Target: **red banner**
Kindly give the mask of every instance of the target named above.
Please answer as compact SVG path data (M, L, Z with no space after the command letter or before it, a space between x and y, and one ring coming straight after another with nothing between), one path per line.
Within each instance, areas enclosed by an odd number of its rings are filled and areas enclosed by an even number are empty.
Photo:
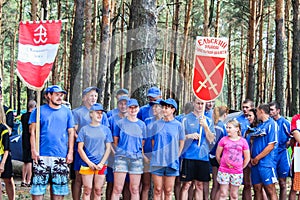
M21 80L31 89L39 91L43 89L44 84L47 80L50 74L58 49L60 41L60 37L61 27L62 22L60 21L46 21L24 22L20 22L19 33L19 48L17 65L17 69L16 71Z
M228 44L227 39L223 38L201 37L197 37L196 45L195 56L193 79L193 90L195 95L200 99L204 101L211 101L215 99L220 95L222 91L224 78L225 68L225 61L227 56Z

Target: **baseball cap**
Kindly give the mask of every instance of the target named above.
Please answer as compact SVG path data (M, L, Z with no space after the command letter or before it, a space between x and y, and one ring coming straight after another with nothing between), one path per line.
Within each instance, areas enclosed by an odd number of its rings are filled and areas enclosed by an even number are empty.
M148 91L147 97L148 96L149 96L154 98L161 95L161 92L159 88L155 87L151 87Z
M49 93L54 92L58 93L62 93L66 94L68 93L59 86L57 85L51 85L53 86L49 86L46 90L46 94Z
M49 93L51 88L52 88L53 85L50 85L52 86L48 86L45 90L44 93L47 94Z
M122 96L118 99L117 103L118 101L118 103L123 100L128 101L129 99L129 97L127 96Z
M88 87L83 90L82 95L83 96L84 96L91 91L94 90L98 93L100 92L100 89L94 86L90 86L92 87Z
M138 101L135 99L129 99L127 102L127 107L134 106L139 106Z
M170 98L169 99L163 100L159 103L162 105L172 105L175 109L176 111L178 107L176 101L174 99Z
M155 104L160 104L161 101L163 101L163 99L158 99L155 101L149 102L149 105L152 106Z
M127 89L123 88L122 88L118 90L116 94L116 95L120 95L127 94L128 96L129 92Z
M95 103L95 105L94 103L90 109L90 111L104 111L103 105L99 103Z

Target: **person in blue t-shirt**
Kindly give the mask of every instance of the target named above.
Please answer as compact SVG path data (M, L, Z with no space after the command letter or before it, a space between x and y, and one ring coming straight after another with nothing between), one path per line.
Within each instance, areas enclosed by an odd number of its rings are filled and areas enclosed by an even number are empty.
M144 173L142 174L142 178L141 182L142 184L141 199L146 200L148 199L150 187L151 187L151 182L150 163L152 151L152 138L151 134L153 126L163 117L162 112L162 105L159 103L163 100L162 99L158 99L158 100L149 103L152 107L153 113L153 117L150 117L145 120L145 122L147 129L147 135L145 139L144 148L145 159L144 160Z
M251 165L252 163L251 172L251 178L254 190L255 199L262 199L263 197L262 188L264 188L266 192L269 199L273 200L277 200L277 196L276 192L275 183L277 183L276 170L276 156L277 151L276 150L278 143L278 126L276 122L269 116L270 108L268 104L260 104L257 109L257 117L261 122L257 128L257 132L254 136L251 155Z
M219 165L218 161L216 159L216 151L218 144L221 139L222 138L227 135L226 128L224 121L229 111L228 107L226 106L217 106L216 108L215 106L213 113L214 125L216 136L215 142L216 140L216 142L214 146L211 150L209 154L210 158L209 158L211 166L212 166L212 174L213 184L210 196L211 196L211 199L219 199L219 190L220 186L218 182L217 181L217 176Z
M109 117L108 122L109 120L110 128L111 132L114 133L117 128L118 124L118 121L126 117L127 115L127 102L129 99L129 97L125 95L124 96L120 96L117 103L117 110L118 114L117 115L115 114ZM111 196L113 188L114 177L113 173L114 157L114 151L112 151L108 159L108 165L106 177L107 186L106 187L106 199L111 199ZM124 186L122 193L123 200L124 199L130 199L129 181L129 177L127 173Z
M171 199L172 197L173 190L176 176L178 176L180 167L179 160L184 144L184 133L183 128L180 122L175 119L174 114L178 108L177 104L175 100L170 98L171 99L163 100L160 103L163 109L163 118L157 121L153 126L151 131L152 139L152 154L150 164L150 168L154 185L154 199L160 199L163 192L164 199Z
M48 103L40 107L40 132L39 147L38 151L35 149L36 145L36 114L37 110L35 110L31 113L30 118L28 123L31 124L30 135L32 158L34 160L33 167L33 177L32 186L30 192L34 199L41 199L46 192L47 185L50 181L51 185L51 195L53 199L61 198L69 193L68 184L69 170L67 165L73 162L74 134L74 120L70 109L62 105L63 96L67 93L59 86L51 86L51 88L47 94Z
M139 105L136 99L129 99L127 102L127 117L124 118L118 121L114 131L113 130L114 146L115 150L114 169L114 185L112 194L111 199L119 199L124 185L126 174L129 173L130 185L131 199L139 199L140 197L139 189L141 177L141 175L143 172L143 149L144 139L146 136L146 127L145 123L137 118L137 114L139 110Z
M153 116L153 115L150 103L162 98L162 95L160 89L156 87L151 87L148 91L147 96L149 103L141 107L139 111L137 116L140 120L145 121L145 119L146 119Z
M243 137L245 137L245 132L248 130L249 124L250 126L249 122L248 118L247 118L249 110L253 108L254 108L254 104L252 100L248 99L245 99L242 103L242 115L240 115L240 116L236 118L241 125L241 132Z
M195 190L194 195L196 199L203 199L203 182L207 182L210 180L209 157L210 145L214 142L215 138L214 129L214 125L210 118L203 116L203 112L205 108L204 102L194 96L193 102L194 106L194 111L184 117L182 121L185 133L185 143L182 155L182 164L180 176L182 182L181 197L184 200L188 198L188 191L194 180L195 182Z
M77 140L78 144L78 151L83 162L82 162L79 173L82 175L83 187L84 185L83 199L91 199L91 194L93 191L94 199L101 199L101 191L104 184L107 165L106 166L106 162L110 153L111 149L111 144L113 141L111 132L109 128L101 124L102 114L104 110L102 104L96 103L90 109L91 123L81 128L80 133L79 131Z
M289 175L291 162L290 164L290 158L289 153L287 147L289 146L290 138L290 122L280 115L280 104L274 101L269 103L270 109L270 115L277 123L279 128L278 131L278 142L277 157L276 155L277 161L277 174L279 182L280 190L279 200L280 199L287 199L287 194L286 179Z
M88 125L91 121L89 114L90 109L97 101L100 90L99 88L92 86L84 89L82 93L82 105L79 107L72 110L73 116L74 116L75 128L76 132L75 133L75 138L77 138L77 134L83 126ZM72 182L71 189L72 187L72 198L75 200L80 200L82 184L82 178L79 172L82 160L81 159L77 150L77 141L74 146L74 161L72 165L70 170ZM106 115L104 112L102 115L101 124L107 126L109 126L108 120Z
M129 91L127 89L123 88L119 89L116 93L116 98L117 102L119 101L120 97L124 96L128 98L129 94ZM108 118L114 115L118 115L119 111L118 106L117 107L107 112L107 118Z

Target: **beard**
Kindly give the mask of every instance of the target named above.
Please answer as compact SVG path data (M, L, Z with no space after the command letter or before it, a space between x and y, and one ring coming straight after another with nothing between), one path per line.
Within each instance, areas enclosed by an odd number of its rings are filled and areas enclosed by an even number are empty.
M56 106L60 106L62 103L62 101L60 101L60 103L55 102L52 100L50 100L52 104Z

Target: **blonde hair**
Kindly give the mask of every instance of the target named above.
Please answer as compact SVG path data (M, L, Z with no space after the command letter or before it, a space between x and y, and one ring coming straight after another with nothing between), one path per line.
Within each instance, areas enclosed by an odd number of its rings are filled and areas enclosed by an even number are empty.
M227 124L231 124L235 127L238 128L238 136L241 136L241 124L235 119L231 119L233 120L229 120L227 123Z

